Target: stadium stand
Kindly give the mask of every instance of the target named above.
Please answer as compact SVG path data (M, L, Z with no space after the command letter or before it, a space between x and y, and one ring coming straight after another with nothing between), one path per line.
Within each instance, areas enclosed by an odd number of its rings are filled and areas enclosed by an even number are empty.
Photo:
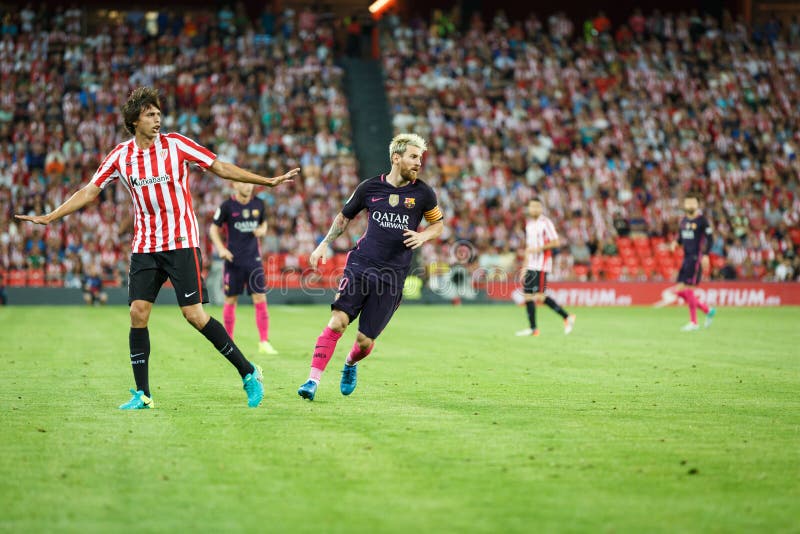
M450 243L473 242L479 255L515 254L524 238L524 204L534 195L542 196L566 243L556 263L555 279L672 279L679 261L663 244L674 236L679 214L679 199L689 190L700 192L715 226L712 269L714 278L790 278L798 276L797 237L800 218L798 143L800 139L800 95L797 78L800 67L800 22L785 25L773 20L752 29L726 15L722 21L685 14L644 16L638 11L616 26L601 13L580 28L560 13L542 21L534 15L512 23L499 12L487 27L478 16L462 22L456 12L435 14L430 21L387 18L381 48L396 131L415 130L433 140L425 173L438 188L452 229ZM431 265L451 255L447 247L429 251L425 261Z
M342 89L342 70L332 61L344 38L340 22L309 9L276 13L267 10L255 21L224 6L218 13L200 10L181 16L165 12L150 20L142 12L91 13L78 9L49 11L28 8L4 14L0 50L3 77L0 107L0 263L11 273L35 271L36 276L9 276L9 284L40 283L39 269L45 266L47 285L74 284L91 264L101 268L107 285L118 285L125 280L132 216L130 202L123 187L108 187L97 204L46 228L16 224L13 213L42 213L53 208L90 178L103 156L128 135L120 124L119 107L134 86L149 84L160 88L165 115L163 130L184 132L217 152L219 156L271 177L291 167L302 166L304 179L289 187L259 193L268 207L270 227L265 253L275 265L284 263L286 255L307 256L343 200L358 183L346 103ZM194 172L191 177L195 208L202 228L208 228L213 212L227 194L223 181ZM338 252L347 250L364 228L357 224L335 244Z
M797 195L800 133L800 24L747 28L740 20L634 13L624 25L599 16L579 27L562 15L510 22L499 12L488 25L476 17L465 24L452 14L437 12L428 20L382 19L381 57L395 130L415 130L431 140L425 179L437 188L449 225L442 243L424 246L419 260L429 276L443 276L457 262L479 277L512 267L523 236L523 205L534 195L542 195L566 242L556 259L555 279L671 279L680 260L663 246L674 234L679 198L688 190L701 190L716 231L711 275L720 278L796 279L800 274L800 200ZM348 21L315 10L265 12L253 19L239 9L198 10L186 13L92 12L77 8L49 10L30 8L3 13L0 40L0 259L6 286L30 285L80 287L81 274L92 265L100 267L107 285L125 284L132 215L125 188L110 186L98 203L47 228L16 224L13 213L44 213L89 180L104 154L125 138L118 107L133 87L149 83L161 89L165 131L182 131L226 158L270 176L299 165L304 177L292 186L258 193L268 206L270 230L264 241L268 281L290 276L294 286L315 244L359 180L341 68L335 59L348 48ZM224 182L196 171L192 174L194 205L204 229L226 194ZM365 228L359 220L334 245L338 254L347 251ZM340 255L328 268L342 267Z

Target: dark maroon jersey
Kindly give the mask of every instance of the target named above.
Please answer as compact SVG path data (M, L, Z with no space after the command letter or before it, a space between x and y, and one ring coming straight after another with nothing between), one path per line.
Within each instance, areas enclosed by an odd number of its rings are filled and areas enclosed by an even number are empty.
M219 227L227 227L227 247L233 255L235 265L246 265L261 262L259 243L253 231L265 221L264 205L263 201L255 197L245 204L240 203L232 197L221 204L214 214L213 223Z

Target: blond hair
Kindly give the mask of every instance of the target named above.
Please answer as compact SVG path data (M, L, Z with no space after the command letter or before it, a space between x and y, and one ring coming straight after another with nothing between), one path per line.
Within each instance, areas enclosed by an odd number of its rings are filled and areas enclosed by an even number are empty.
M421 149L423 153L427 150L427 145L425 140L419 135L412 133L405 133L395 136L391 141L389 149L390 157L390 161L393 154L397 154L404 155L408 145L415 146Z

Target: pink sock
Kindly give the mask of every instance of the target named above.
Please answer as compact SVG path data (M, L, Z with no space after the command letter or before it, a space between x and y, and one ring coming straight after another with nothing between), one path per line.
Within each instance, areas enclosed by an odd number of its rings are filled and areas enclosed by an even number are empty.
M336 332L326 326L317 340L313 355L309 378L319 382L322 374L331 358L335 350L337 342L341 338L342 333Z
M697 324L697 309L698 305L696 297L694 295L693 291L686 289L685 296L689 308L690 320L692 324Z
M227 304L227 303L223 305L223 315L224 325L227 332L230 337L233 338L235 322L236 318L235 314L236 308L236 304Z
M374 342L372 342L368 348L363 351L358 343L359 342L355 342L353 347L350 352L347 358L346 363L349 365L353 365L357 363L368 356L371 352L374 346Z
M692 296L694 299L696 304L704 314L708 314L709 312L709 308L706 303L703 302L699 300L694 292L694 290L686 290L690 292L691 292Z
M268 341L269 316L266 302L261 302L254 304L255 310L255 315L256 323L260 338L260 341Z

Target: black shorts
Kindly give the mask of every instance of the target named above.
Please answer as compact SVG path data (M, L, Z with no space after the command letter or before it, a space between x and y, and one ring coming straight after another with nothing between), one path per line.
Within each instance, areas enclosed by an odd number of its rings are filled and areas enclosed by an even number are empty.
M178 303L181 307L196 304L209 302L205 282L202 277L202 257L199 248L190 248L150 253L135 253L131 255L129 278L129 293L128 302L129 306L134 300L144 300L150 302L155 302L160 289L168 278L174 287Z
M398 287L381 281L375 277L363 275L346 268L343 277L340 282L336 299L331 305L331 309L343 311L348 315L350 322L360 315L358 330L366 336L372 339L377 338L387 325L402 301L402 286Z
M544 293L547 288L546 281L546 272L542 271L527 270L523 282L523 292L527 294Z
M246 287L248 295L266 293L265 280L265 275L262 264L256 262L250 265L239 265L226 261L224 265L223 287L225 296L237 296L242 294Z
M678 276L677 281L684 284L694 286L698 285L701 279L702 272L701 261L701 257L694 257L686 256L683 260Z

